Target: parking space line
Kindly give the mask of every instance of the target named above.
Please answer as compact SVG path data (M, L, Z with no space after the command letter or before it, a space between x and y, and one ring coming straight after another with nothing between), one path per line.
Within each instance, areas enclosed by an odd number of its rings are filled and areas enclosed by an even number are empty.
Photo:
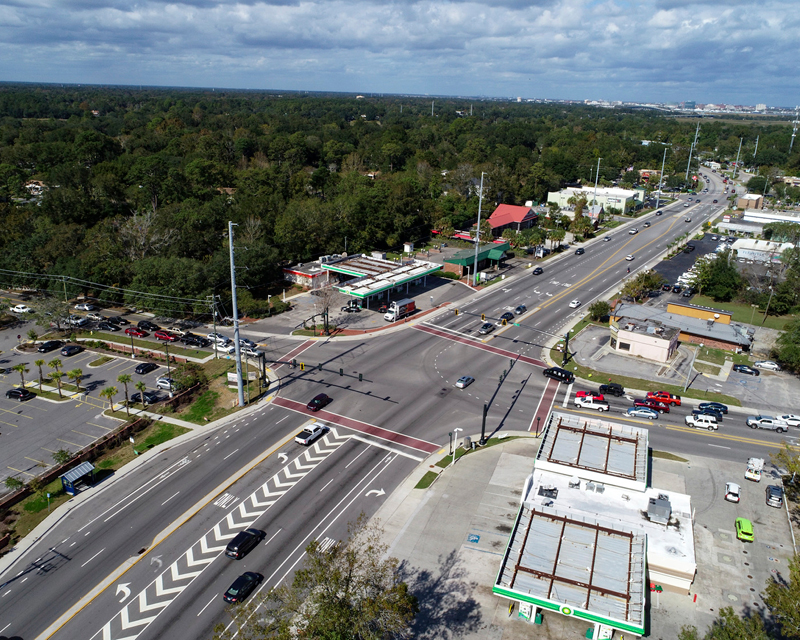
M1 420L0 419L0 424L6 425L9 426L16 428L18 428L19 425L17 425L10 423L5 422Z
M33 462L40 465L49 466L48 464L44 463L44 461L31 458L27 456L24 456L24 458Z
M21 473L28 476L35 477L34 474L29 473L25 471L8 466L7 468L12 470L18 473Z
M59 438L55 439L60 442L65 442L63 443L69 444L73 446L79 447L83 447L85 445L82 445Z
M109 431L113 430L113 427L108 427L97 424L90 422L87 421L86 424Z
M93 440L97 438L97 436L90 435L73 429L71 431L74 433L84 436Z
M30 416L24 414L18 413L14 411L2 408L0 411L4 412L5 413L12 414L16 416L25 418L30 420L34 419Z

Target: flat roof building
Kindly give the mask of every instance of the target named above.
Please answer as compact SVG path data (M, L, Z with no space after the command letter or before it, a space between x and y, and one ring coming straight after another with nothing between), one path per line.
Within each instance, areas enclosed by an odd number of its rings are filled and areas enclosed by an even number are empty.
M516 601L534 617L534 608L579 618L595 623L595 637L607 637L599 633L617 630L642 636L646 628L646 597L652 582L657 589L688 593L696 571L690 496L648 487L648 430L596 418L552 412L532 471L523 488L521 504L493 589L494 594Z
M588 205L592 205L596 199L596 204L600 205L607 211L611 208L617 209L624 213L636 208L641 202L644 191L628 190L619 188L597 187L596 194L593 187L587 186L582 188L568 187L560 191L548 193L547 202L555 202L560 208L565 209L572 206L568 201L573 197L578 198L585 197Z

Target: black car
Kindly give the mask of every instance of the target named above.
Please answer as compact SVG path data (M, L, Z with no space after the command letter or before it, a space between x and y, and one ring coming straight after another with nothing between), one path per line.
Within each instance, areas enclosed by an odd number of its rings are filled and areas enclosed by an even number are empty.
M155 404L158 400L158 395L156 392L148 391L143 392L146 405L147 404ZM130 400L133 403L141 403L142 399L142 394L138 392L131 395Z
M692 412L693 415L708 415L712 416L719 422L723 421L723 416L722 412L716 409L708 407L693 409Z
M678 284L675 284L672 289L673 293L680 293L682 290L682 286Z
M142 330L149 331L159 331L160 327L156 324L146 320L142 320L137 323L137 327Z
M508 322L508 321L512 321L514 318L514 314L511 312L505 312L500 316L500 320L502 321L504 320Z
M241 559L263 540L266 536L265 532L252 528L248 528L236 535L228 544L226 548L225 555L235 559Z
M83 351L85 349L81 346L77 345L68 345L63 347L60 352L62 356L69 357L77 354Z
M709 408L714 409L724 414L728 414L728 406L722 403L716 402L702 402L697 406L701 409Z
M332 398L323 393L316 396L307 404L307 409L311 411L315 412L323 408L332 402Z
M533 275L539 275L543 273L543 269L541 267L537 267L532 271Z
M575 255L582 255L585 253L585 249L583 248L579 248L575 250Z
M263 580L263 575L253 572L246 572L235 580L223 596L225 601L231 603L240 603L249 596L252 592Z
M662 291L666 291L667 292L671 291L672 286L668 284L663 284L661 288Z
M143 375L155 370L160 366L154 363L146 362L147 363L142 363L135 368L135 374Z
M732 366L733 371L734 371L748 375L759 376L760 372L756 369L746 365L736 364Z
M117 316L112 316L107 318L107 322L108 321L117 325L126 326L130 324L131 323L127 320L121 317Z
M685 297L690 297L694 295L695 291L693 287L688 287L683 291L682 296Z
M603 395L611 395L619 397L623 396L625 393L625 391L621 384L615 383L609 383L601 385L600 384L599 393Z
M35 394L26 389L18 388L14 388L6 391L6 398L20 401L20 402L29 400L37 396Z
M106 331L115 332L121 331L121 327L111 322L104 321L98 324L98 329Z
M61 347L64 345L64 341L54 340L49 340L39 345L37 351L41 353L46 353L52 351Z
M686 253L690 253L694 251L695 249L695 245L689 244L688 244L684 247L683 252Z
M203 347L207 345L209 341L207 339L191 334L186 334L180 338L180 342L188 346Z

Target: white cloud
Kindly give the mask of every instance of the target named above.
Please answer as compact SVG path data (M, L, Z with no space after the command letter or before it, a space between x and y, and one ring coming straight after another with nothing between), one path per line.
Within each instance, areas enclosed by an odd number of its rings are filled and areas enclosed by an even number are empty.
M474 94L553 97L659 100L695 99L702 102L794 104L797 100L797 56L800 17L789 0L766 0L757 5L743 0L494 0L435 2L431 0L335 0L169 1L75 0L0 0L0 60L5 80L149 84L325 90Z

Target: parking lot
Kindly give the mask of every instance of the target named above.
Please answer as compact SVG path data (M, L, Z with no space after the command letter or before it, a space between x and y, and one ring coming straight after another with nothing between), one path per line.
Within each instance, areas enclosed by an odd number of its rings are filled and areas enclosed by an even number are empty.
M138 392L134 384L144 380L148 391L156 392L162 400L168 393L156 387L156 379L167 374L167 366L161 365L146 375L135 374L135 367L143 362L141 358L115 357L99 366L89 365L103 355L86 349L73 356L62 356L59 350L44 354L35 351L21 352L16 349L16 336L27 328L0 330L0 341L3 347L0 357L0 423L0 493L5 491L4 480L10 475L26 482L54 464L53 454L61 449L67 449L74 453L93 442L118 426L119 421L102 415L109 402L98 394L105 388L113 386L119 390L113 401L121 403L124 399L124 386L116 380L120 374L129 374L132 379L128 384L129 397ZM10 369L17 364L24 363L29 371L25 376L28 390L38 392L38 367L33 363L40 358L46 362L42 367L44 378L54 369L47 364L56 358L62 361L61 371L80 369L83 373L81 387L85 392L69 400L60 401L39 397L22 402L6 398L6 391L20 384L20 374ZM66 376L61 382L70 384Z
M782 576L788 579L788 561L794 553L786 509L767 506L765 498L766 485L781 484L777 471L768 461L761 481L757 483L744 479L745 460L738 466L708 458L693 457L685 462L656 459L653 466L653 484L689 493L695 510L694 533L697 574L689 596L665 592L651 595L651 625L653 638L676 638L683 625L693 625L702 630L708 627L723 607L730 606L738 613L762 611L764 606L760 596L769 578ZM745 517L753 523L755 542L742 542L736 538L734 522L737 517ZM738 504L724 501L725 482L736 482L741 488L741 500Z

